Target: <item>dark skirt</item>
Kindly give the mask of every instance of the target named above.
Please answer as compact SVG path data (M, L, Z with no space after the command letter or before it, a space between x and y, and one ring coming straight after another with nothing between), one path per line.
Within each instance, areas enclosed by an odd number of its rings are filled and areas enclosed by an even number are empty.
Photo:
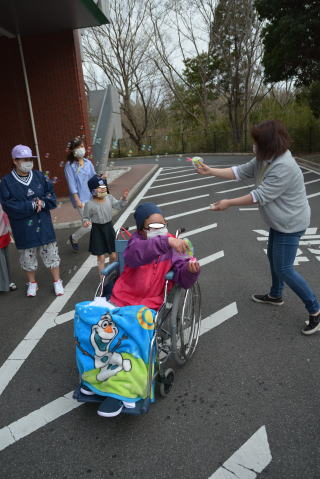
M90 235L89 251L94 255L98 255L109 254L115 251L115 233L112 222L102 224L92 223L92 227Z

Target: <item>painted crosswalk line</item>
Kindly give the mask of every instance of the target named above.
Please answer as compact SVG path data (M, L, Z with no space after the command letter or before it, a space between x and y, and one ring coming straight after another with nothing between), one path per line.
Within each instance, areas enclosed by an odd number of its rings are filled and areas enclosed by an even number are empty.
M254 479L269 465L272 460L272 458L265 425L263 426L255 432L228 460L224 462L222 466L214 473L208 479Z

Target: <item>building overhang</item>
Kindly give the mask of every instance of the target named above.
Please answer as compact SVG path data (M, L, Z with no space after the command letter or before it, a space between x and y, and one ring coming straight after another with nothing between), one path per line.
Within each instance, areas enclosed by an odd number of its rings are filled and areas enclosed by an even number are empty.
M29 35L53 32L57 32L70 29L79 29L96 26L109 23L108 12L108 0L6 0L0 0L0 36L4 36L14 38L17 34L24 35Z

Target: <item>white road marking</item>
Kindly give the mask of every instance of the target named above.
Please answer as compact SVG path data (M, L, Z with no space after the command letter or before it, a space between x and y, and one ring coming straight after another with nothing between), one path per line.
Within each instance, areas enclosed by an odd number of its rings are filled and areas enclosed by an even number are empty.
M193 177L195 176L195 172L193 171L192 173L184 174L183 175L171 176L168 178L160 178L154 181L156 182L165 181L178 178L193 176Z
M320 196L320 192L319 192L317 193L316 193L308 195L307 196L308 199L311 198L315 197Z
M0 451L53 421L61 416L82 405L82 403L79 403L72 398L73 390L67 394L51 402L16 421L0 429Z
M311 184L317 182L319 182L320 180L320 178L316 179L303 183L306 185Z
M187 183L204 180L210 180L212 179L211 176L208 176L204 177L196 177L189 180L185 180L176 182L168 183L161 185L152 186L150 189L154 189L163 188L169 186L182 184ZM231 180L234 181L236 180ZM320 182L320 179L319 180Z
M263 426L255 432L228 460L224 462L222 466L214 473L208 479L255 479L268 465L272 460L272 458L265 425Z
M3 364L0 369L0 396L27 358L44 335L46 331L56 325L56 319L62 309L67 302L91 269L97 264L94 256L89 256L85 262L71 279L66 286L64 295L56 298L49 306L25 337L18 345L8 358ZM150 186L162 171L161 167L152 177L126 210L123 213L115 224L115 229L119 228L126 220L132 212Z
M213 223L215 224L208 225L192 230L188 231L184 233L179 236L181 238L189 237L196 234L200 233L207 230L212 229L217 227L217 223Z
M200 266L203 266L223 257L224 257L224 251L222 250L218 252L201 259L199 261Z
M310 171L307 171L303 172L303 175L307 175L313 173L313 172L309 170Z
M258 208L253 207L249 207L247 208L239 208L239 211L257 211L260 209Z
M46 425L64 415L74 409L85 404L78 402L72 398L73 392L72 391L23 417L7 426L0 429L0 451L4 449ZM220 325L220 324L238 313L236 302L231 304L204 319L201 324L201 335ZM69 312L62 315L66 318L73 312Z
M162 178L160 179L165 179L164 176L168 176L177 173L183 173L193 171L194 173L194 169L190 167L187 167L187 168L183 170L179 170L171 171L166 173L162 173L158 176ZM165 171L164 169L163 171Z
M223 193L232 192L237 190L246 189L254 187L254 184L250 185L249 185L235 188L221 191L217 191L216 193L223 194ZM234 181L236 180L231 180Z
M307 228L305 234L312 235L317 233L317 229L319 228L316 227L310 227L312 228Z
M210 211L209 206L208 204L208 206L201 208L193 210L188 211L174 215L168 216L167 215L166 219L169 220L185 216L196 213L204 211ZM132 230L136 228L136 226L131 226L127 229L130 230Z
M317 170L315 170L311 168L305 167L303 165L302 169L303 167L306 171L317 174L318 175L320 175L320 172Z
M168 205L180 203L188 201L190 201L201 198L211 196L208 194L203 194L205 195L201 195L187 198L179 200L163 203L158 203L159 208L160 207L162 206L166 206Z
M238 314L237 305L235 301L227 306L216 312L212 314L206 318L202 320L201 325L201 329L200 336L206 333L212 329L218 326L228 319Z
M180 169L180 170L184 168L193 168L191 165L188 167L185 165L180 165L182 166L168 167L164 167L163 170L166 171L176 170Z
M170 191L164 193L160 193L151 195L144 196L143 199L151 198L161 196L178 193L186 191L190 191L191 189L193 190L199 188L206 188L212 186L220 186L218 185L225 183L234 182L237 180L228 180L224 181L219 181L214 183L196 186L191 186L188 188L181 189Z

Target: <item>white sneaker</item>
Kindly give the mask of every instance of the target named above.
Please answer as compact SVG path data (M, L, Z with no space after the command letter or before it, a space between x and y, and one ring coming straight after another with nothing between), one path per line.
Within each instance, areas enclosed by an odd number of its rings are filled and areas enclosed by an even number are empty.
M30 297L35 297L38 289L38 283L36 282L30 282L26 284L28 285L27 292L27 296Z
M64 290L61 278L60 280L56 281L53 283L54 289L56 296L62 296L64 294Z

